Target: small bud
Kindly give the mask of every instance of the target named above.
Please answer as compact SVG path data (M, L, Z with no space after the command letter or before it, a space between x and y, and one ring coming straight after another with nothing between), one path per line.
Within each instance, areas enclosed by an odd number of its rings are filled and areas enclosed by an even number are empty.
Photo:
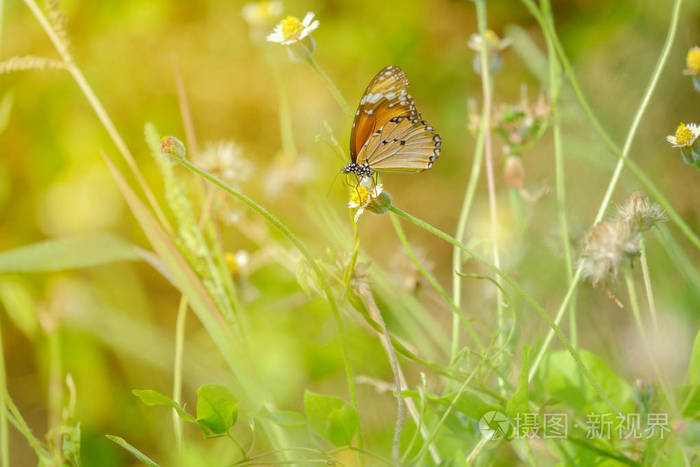
M522 189L524 185L525 177L525 170L520 157L512 155L506 159L504 170L504 177L507 185L513 188Z
M392 204L392 199L390 194L384 191L382 191L378 196L371 198L370 202L367 205L366 209L372 213L380 215L385 213L391 208Z
M185 159L186 153L186 149L184 144L178 139L172 136L165 136L161 138L161 153L167 157L170 161L175 162L179 162Z

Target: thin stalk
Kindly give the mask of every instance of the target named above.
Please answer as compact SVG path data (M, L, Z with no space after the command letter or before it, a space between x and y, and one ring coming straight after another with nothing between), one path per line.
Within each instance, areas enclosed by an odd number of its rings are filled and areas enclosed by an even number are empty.
M558 62L554 45L548 35L546 37L549 67L549 80L551 104L551 120L555 161L556 193L556 202L560 233L565 259L565 264L567 284L570 288L573 281L573 265L571 244L569 236L566 203L565 174L559 111L559 94L561 87L561 69ZM577 347L577 334L576 303L573 299L569 307L569 330L572 346ZM545 0L541 6L549 13L551 9L549 0Z
M67 70L71 75L81 90L112 140L134 175L139 185L145 194L158 219L168 233L172 233L172 227L160 207L153 193L146 182L127 146L98 98L90 86L80 69L76 64L72 56L59 37L37 4L35 0L23 0L42 27L64 62Z
M58 429L61 424L61 408L63 396L63 378L62 359L60 345L60 335L59 330L53 322L46 333L46 341L48 350L49 370L48 397L48 424L49 430L56 430L54 435L50 441L53 445L54 460L59 466L62 456L62 435ZM48 320L57 320L58 316L52 315Z
M490 439L486 437L482 437L474 448L471 452L467 457L466 461L466 465L469 466L473 464L483 449Z
M320 76L339 105L342 109L346 116L351 117L353 116L353 111L342 94L331 79L315 60L312 54L308 54L307 61L314 71Z
M455 235L455 238L460 241L464 241L467 223L475 192L477 187L481 169L485 138L485 133L480 130L477 136L474 151L470 175L461 208ZM451 360L454 360L459 347L459 322L461 315L462 282L461 269L463 256L462 252L458 247L454 247L452 258L452 278L453 294L452 301L457 310L453 312L452 329ZM486 127L483 121L485 114L484 103L482 103L482 119L481 128Z
M402 381L403 377L395 350L391 342L391 336L386 325L372 293L369 283L365 281L360 281L355 286L356 291L362 300L370 315L381 326L381 331L378 335L389 361L395 381L397 410L397 414L392 446L392 458L395 465L400 467L400 444L404 415L404 409L402 389L403 386Z
M278 64L271 55L268 48L265 48L266 51L265 56L272 73L277 94L279 110L279 115L280 133L282 148L286 156L296 158L297 152L294 137L290 107L288 93Z
M571 64L562 46L557 37L552 22L551 31L547 26L542 15L532 0L521 0L541 25L544 34L550 38L555 46L559 59L565 71L579 103L594 130L604 142L614 156L621 157L622 151L607 133L593 112L584 94ZM700 249L700 239L674 209L661 192L636 163L629 158L625 158L624 163L652 195L658 203L662 205L671 219L687 238L696 248ZM674 8L680 9L680 1Z
M173 381L173 400L180 405L182 397L182 369L185 331L188 303L186 296L183 294L180 299L176 322L174 362ZM178 453L182 452L183 432L183 423L177 412L174 409L172 414L174 434Z
M297 249L308 262L316 275L332 311L339 335L339 340L348 388L353 406L357 410L357 396L352 369L350 363L347 348L347 340L344 327L337 302L323 272L302 241L279 220L262 206L244 194L226 184L217 178L185 159L178 161L184 166L225 191L232 196L238 199L258 213L269 223L283 234Z
M642 321L638 303L636 289L630 268L625 268L624 276L629 295L630 303L634 317L636 323L651 365L655 375L659 382L666 398L670 405L673 412L677 414L677 404L671 390L668 386L655 359L647 334Z
M486 37L487 27L486 0L476 0L475 3L479 33L481 37L480 63L483 100L483 112L480 132L484 134L485 141L484 150L485 167L489 205L493 254L493 262L496 268L500 268L498 215L491 136L491 132L492 82L489 68L488 53L488 42ZM498 340L499 348L503 343L502 331L504 326L503 298L499 287L497 291L497 306Z
M437 280L421 263L415 254L409 243L397 217L391 212L390 217L399 238L406 252L415 266L423 276L433 287L438 293L448 304L469 333L481 352L485 352L485 347L476 333L470 321L457 306ZM451 357L451 365L455 360L456 354ZM461 256L462 251L455 247Z
M442 415L440 419L426 440L426 442L413 459L413 461L409 464L414 464L415 462L420 461L425 452L428 443L432 443L438 432L444 423L462 394L466 389L469 383L479 370L477 366L469 375L458 389L449 405Z
M682 0L675 0L669 28L663 48L641 102L629 130L622 150L612 177L609 183L595 219L593 223L594 225L601 221L610 202L614 190L616 186L628 156L639 125L654 91L671 49L676 32ZM566 305L571 298L581 276L582 269L579 265L575 273L564 300L554 320L555 325L559 324L567 309ZM529 380L531 381L554 335L554 331L550 329L534 361L529 374ZM541 24L555 46L557 45L556 36L553 32L553 21L551 17L542 20ZM530 4L534 7L531 0L523 0L526 4ZM566 70L568 65L563 62ZM697 244L700 245L700 239Z
M622 415L621 411L610 399L585 365L578 352L571 344L559 327L549 316L546 312L517 282L478 253L452 237L422 220L394 206L390 206L390 211L398 215L424 229L455 246L457 246L466 253L472 256L485 266L495 273L508 284L535 309L565 346L581 371L602 400L618 414Z
M641 253L640 257L640 261L643 277L649 310L653 326L655 331L658 332L658 325L655 301L653 291L651 284L650 275L648 266L646 248L643 238L640 237L640 249Z
M5 367L4 351L2 339L2 329L0 326L0 466L5 467L10 467L9 444L9 437L7 411L6 409L7 381Z

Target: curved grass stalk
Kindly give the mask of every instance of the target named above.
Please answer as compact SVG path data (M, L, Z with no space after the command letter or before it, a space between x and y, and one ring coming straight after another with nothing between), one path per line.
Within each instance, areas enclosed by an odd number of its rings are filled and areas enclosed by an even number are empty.
M623 167L628 159L630 149L639 125L644 114L668 57L675 37L682 0L675 0L666 39L653 73L628 133L612 177L609 183L593 224L596 224L602 220L620 176ZM573 71L568 61L562 59L563 52L554 32L551 14L547 19L542 15L534 4L532 0L522 0L539 21L543 29L557 49L561 61L573 85L576 79L572 79ZM557 326L561 321L581 276L582 269L579 265L576 271L554 321ZM554 336L553 328L548 333L530 369L529 380L532 380L545 353ZM586 102L587 114L592 121L597 122ZM601 130L600 135L606 134L598 122L595 126ZM585 102L584 96L580 92L580 101ZM574 87L578 89L577 96L579 96L580 88L577 83ZM698 246L700 249L700 240L696 236ZM616 147L607 136L603 139L608 140ZM668 215L673 218L670 210ZM664 204L659 200L660 204Z
M331 93L347 117L353 117L353 112L347 101L332 80L314 59L312 54L309 53L307 61L314 71L320 76Z
M500 268L498 216L494 170L491 136L491 129L492 81L489 68L488 51L488 41L486 37L487 23L486 0L476 0L475 4L477 17L478 29L481 39L480 61L481 71L482 92L484 102L483 106L484 110L480 130L484 135L485 140L484 149L485 169L486 175L490 218L494 267ZM504 325L503 298L499 289L497 293L497 299L498 344L500 348L503 344L502 332Z
M508 284L536 310L549 326L551 328L551 332L557 336L565 346L581 371L602 400L612 409L618 414L622 415L621 411L610 399L585 365L578 352L571 344L559 327L557 323L553 321L542 307L524 290L520 284L487 260L483 256L447 234L422 220L392 205L390 211L398 215L422 228L453 245L458 247L468 254L472 256L489 269L495 273ZM573 291L573 287L569 289Z
M61 57L68 71L85 96L95 113L134 175L139 185L146 196L159 221L168 232L172 233L172 228L136 163L130 151L98 98L90 86L82 72L75 62L72 56L37 4L35 0L23 0L38 21Z
M638 303L636 289L630 269L626 267L624 276L630 300L631 308L651 366L664 394L674 413L677 413L677 404L672 391L669 387L654 357L648 337L642 321Z
M558 106L559 102L559 94L561 87L561 70L558 63L555 48L550 38L546 35L549 67L549 81L551 105L551 120L555 161L555 186L557 213L565 261L567 284L570 288L573 281L573 265L571 244L569 236L566 204L565 175L561 131L561 125ZM569 306L569 330L572 346L577 347L577 334L576 303L574 299ZM548 13L551 5L546 0L543 5Z
M460 241L464 241L468 219L479 178L483 159L482 156L484 148L485 134L483 131L479 131L475 145L471 171L461 208L455 235L455 238ZM459 343L459 321L461 317L462 277L460 273L463 256L462 252L458 247L454 247L452 258L452 278L453 292L452 301L457 310L453 313L452 330L451 358L453 361L458 351ZM485 114L482 103L482 120ZM482 122L482 127L486 125Z
M338 329L339 339L348 388L354 408L358 408L356 391L352 369L350 364L344 327L338 305L324 274L302 241L279 220L262 206L244 194L226 184L214 176L194 165L186 159L181 159L179 163L215 185L241 201L255 211L284 235L297 249L308 262L316 275L329 304Z
M398 220L394 214L390 212L390 218L393 224L397 234L406 252L415 266L423 276L446 302L457 316L471 336L474 341L479 348L480 352L484 352L485 348L475 331L470 321L456 304L450 297L434 276L424 267L416 256L408 241L404 232ZM451 363L454 363L456 354L451 357ZM461 250L455 246L459 252L461 257Z
M181 296L177 314L175 340L174 365L173 376L173 400L180 405L181 402L182 388L182 366L184 346L184 338L188 304L185 294ZM173 409L172 417L173 419L173 427L178 453L182 452L183 432L183 422L176 410Z

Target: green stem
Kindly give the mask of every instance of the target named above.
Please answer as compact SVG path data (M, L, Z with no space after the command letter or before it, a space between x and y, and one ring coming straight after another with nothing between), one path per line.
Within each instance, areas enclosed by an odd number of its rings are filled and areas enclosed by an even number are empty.
M628 291L631 306L634 317L636 323L651 365L655 375L661 386L665 396L670 405L673 412L676 413L677 408L677 404L671 390L668 386L657 364L645 329L642 321L637 298L636 289L631 272L629 268L625 268L625 281Z
M7 391L4 352L2 337L2 329L0 326L0 465L3 467L10 467L9 456L9 438L8 423L6 405L7 405L6 398Z
M549 80L551 103L551 117L555 162L556 192L556 202L561 238L565 260L567 283L570 288L573 281L573 265L571 245L569 236L566 203L565 176L559 109L559 94L561 87L561 70L557 60L556 51L550 38L546 35L549 67ZM577 326L575 300L572 300L570 305L569 324L569 330L573 347L577 347ZM545 0L541 5L547 14L551 14L551 6L549 0Z
M486 36L487 28L487 13L485 0L475 0L478 29L481 39L480 62L483 99L483 112L480 132L484 134L485 141L484 150L485 167L489 205L493 254L493 261L496 268L500 268L498 215L491 135L492 80L490 73L488 56L489 52L489 43ZM504 322L503 299L500 287L497 292L497 298L498 346L503 347L503 336Z
M181 296L177 314L175 340L173 388L173 400L180 405L182 394L182 369L185 328L188 304L185 294ZM183 423L177 412L174 409L172 414L174 434L178 453L182 452L183 430Z
M614 190L621 174L622 169L628 159L629 152L638 128L668 57L676 32L682 0L675 0L674 6L666 39L660 56L641 102L629 130L622 150L619 154L619 159L600 206L593 224L599 223L602 219L609 204ZM573 72L570 65L563 56L563 52L554 32L553 21L551 14L545 19L530 0L522 0L539 20L545 34L549 36L550 40L557 48L561 61L575 89L581 90L572 78ZM554 320L555 325L559 324L567 309L566 305L571 298L581 276L582 269L579 265L575 273L564 300ZM554 335L554 331L550 329L534 361L530 371L529 379L532 379ZM587 113L596 122L595 117L586 103ZM579 100L585 102L581 93ZM601 135L605 134L601 127ZM697 244L700 248L700 239Z
M485 132L479 131L476 141L469 180L465 192L456 229L455 238L460 241L464 241L467 223L475 192L477 187L482 165L485 139ZM452 331L451 359L453 361L458 351L459 343L459 321L461 318L462 278L461 274L461 266L463 258L462 252L456 245L453 249L452 262L452 274L453 296L452 301L458 312L453 312ZM486 127L483 121L485 114L483 107L486 103L482 103L482 121L481 128Z
M646 249L644 240L640 237L640 252L641 250L640 261L641 265L647 300L652 321L655 331L658 332L658 323L657 319L655 301L652 287L651 285L650 274L648 266Z
M53 325L51 329L47 329L46 340L48 349L49 371L48 396L48 422L49 430L56 430L56 434L50 440L53 445L54 461L60 466L62 455L62 435L58 429L61 424L61 410L63 395L63 379L62 360L60 344L60 330ZM51 319L58 319L57 315L53 315Z
M307 261L315 273L330 306L338 330L340 347L345 371L348 388L354 408L358 410L357 396L352 369L350 363L347 348L347 340L344 327L337 302L323 272L302 241L279 220L262 206L244 194L226 184L217 178L183 158L179 162L185 167L203 177L229 194L238 199L255 211L285 236L297 249ZM360 441L362 436L358 434Z
M351 117L353 116L353 111L339 90L331 79L315 60L312 54L308 54L307 61L314 70L322 79L331 93L346 115L346 116Z
M292 123L288 92L280 71L279 66L270 53L266 53L265 55L273 76L278 100L279 110L280 132L282 147L284 152L287 156L296 157L297 153L295 143Z
M424 267L416 256L408 241L404 232L396 216L390 212L390 217L399 238L406 252L415 266L419 271L438 293L445 300L469 333L474 341L477 345L482 353L486 350L484 346L471 324L470 320L466 317L461 309L457 307L445 290L439 283L435 277ZM454 362L456 355L451 356L451 364ZM461 250L455 246L459 252L461 256Z
M618 414L623 414L620 410L610 399L585 365L578 352L571 344L558 326L549 316L543 308L524 290L520 284L487 260L483 256L447 234L422 220L392 205L390 211L398 215L457 247L461 249L466 253L472 256L485 266L490 269L508 284L535 309L565 346L583 374L603 401Z

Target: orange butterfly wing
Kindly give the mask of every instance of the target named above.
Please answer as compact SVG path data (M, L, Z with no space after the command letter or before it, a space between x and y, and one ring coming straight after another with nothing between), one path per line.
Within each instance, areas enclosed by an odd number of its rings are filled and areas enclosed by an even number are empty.
M359 104L353 123L350 140L350 153L352 161L360 163L365 162L357 160L359 152L373 133L381 128L394 117L407 116L414 118L418 116L413 99L407 91L409 82L404 72L397 66L390 65L379 71L368 85Z

